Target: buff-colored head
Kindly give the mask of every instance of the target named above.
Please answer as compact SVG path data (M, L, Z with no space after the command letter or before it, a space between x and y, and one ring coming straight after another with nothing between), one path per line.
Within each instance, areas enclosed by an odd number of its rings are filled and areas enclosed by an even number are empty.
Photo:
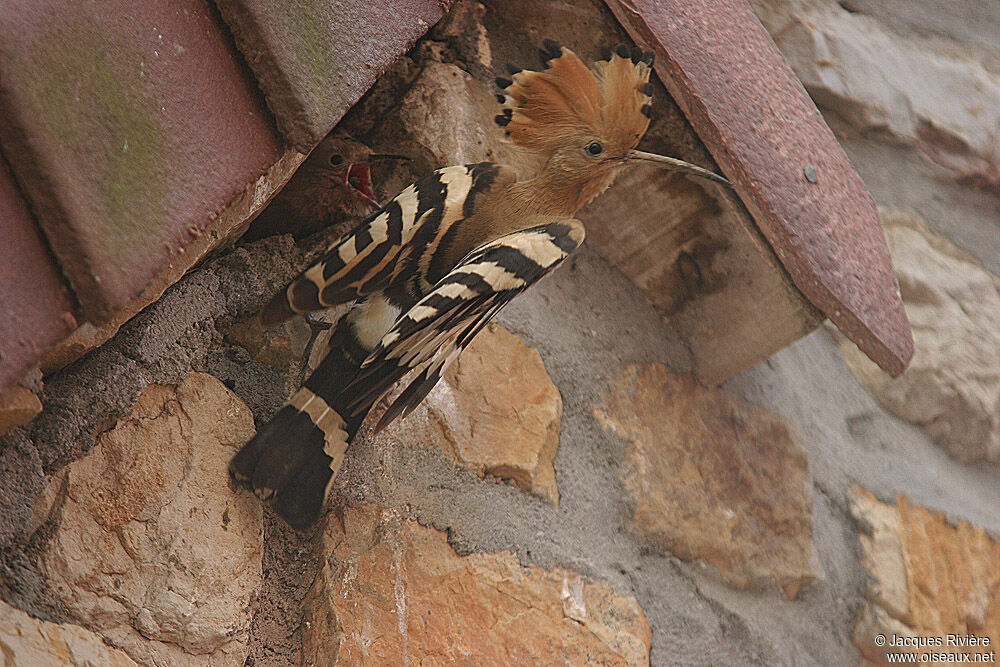
M583 202L588 201L608 187L617 173L629 162L643 160L729 184L726 180L711 172L682 161L634 150L648 128L651 116L653 87L649 81L654 59L653 53L621 45L588 68L572 50L546 39L540 54L547 68L542 71L522 70L508 65L510 78L497 78L503 112L495 118L512 142L547 157L547 169L563 173L568 180L581 184Z

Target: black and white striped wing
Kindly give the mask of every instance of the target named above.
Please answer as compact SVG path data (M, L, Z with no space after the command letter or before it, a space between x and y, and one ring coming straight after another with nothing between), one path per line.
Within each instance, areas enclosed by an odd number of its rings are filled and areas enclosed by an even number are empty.
M492 185L502 167L491 162L439 169L407 187L379 212L337 243L332 245L317 262L289 284L284 293L278 295L263 309L262 318L265 325L278 323L296 314L314 311L349 302L384 289L392 282L405 278L400 272L411 269L412 261L401 261L404 249L416 246L424 247L469 213L467 204Z
M501 237L474 250L434 286L433 290L399 318L365 361L358 375L343 392L350 400L348 410L369 406L409 371L420 371L415 378L389 408L377 426L379 430L397 417L408 414L430 391L444 372L489 320L509 302L553 269L582 243L585 229L578 220L564 219Z

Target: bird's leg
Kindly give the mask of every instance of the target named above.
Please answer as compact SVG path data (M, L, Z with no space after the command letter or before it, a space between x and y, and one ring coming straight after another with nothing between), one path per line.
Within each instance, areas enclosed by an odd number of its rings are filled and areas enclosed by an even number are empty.
M299 380L299 385L303 384L310 372L310 360L317 341L323 332L327 331L333 327L335 323L323 319L322 315L313 312L305 313L305 320L311 331L310 338L305 347L302 359L302 369Z
M330 329L335 324L322 318L322 316L314 312L305 313L305 318L311 329L317 332Z

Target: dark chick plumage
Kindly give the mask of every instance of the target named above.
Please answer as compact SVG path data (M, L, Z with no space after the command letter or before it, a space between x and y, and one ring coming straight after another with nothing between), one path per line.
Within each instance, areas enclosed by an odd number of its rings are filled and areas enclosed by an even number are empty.
M331 133L320 142L283 188L252 223L243 238L250 241L277 234L287 233L301 239L328 226L352 222L368 216L380 208L372 185L371 166L384 156L374 154L369 147L343 134ZM345 225L341 232L349 231L349 226Z
M328 251L266 306L260 315L263 324L275 324L295 315L353 301L355 306L335 325L326 357L293 398L232 460L232 478L268 501L287 522L300 529L313 523L320 515L327 488L360 424L378 399L412 371L413 379L385 412L378 428L414 409L487 322L511 300L555 268L584 241L584 228L573 216L581 206L604 190L627 161L662 157L633 151L649 123L651 55L622 48L589 69L568 49L546 39L541 55L547 69L537 72L510 67L510 78L499 79L503 113L496 118L512 141L548 158L537 177L519 182L511 168L489 162L441 169L415 182ZM710 173L667 157L666 166L701 175Z

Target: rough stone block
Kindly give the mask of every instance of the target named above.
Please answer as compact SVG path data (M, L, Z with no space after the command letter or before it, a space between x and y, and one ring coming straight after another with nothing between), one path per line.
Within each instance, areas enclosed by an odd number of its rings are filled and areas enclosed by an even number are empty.
M794 3L753 0L753 5L805 87L822 107L839 110L843 120L868 135L910 145L949 173L957 182L1000 194L1000 165L997 154L1000 131L1000 84L994 71L1000 51L995 35L1000 21L1000 9L990 3L953 2L948 12L933 11L922 2L847 0L843 3ZM936 34L944 39L922 40L918 35Z
M887 410L922 427L954 457L967 462L984 460L1000 464L1000 281L945 239L930 232L919 218L898 210L886 210L882 218L900 282L907 313L914 326L916 351L910 367L898 378L887 378L850 344L840 345L850 368Z
M707 389L690 376L675 375L662 366L653 364L628 368L595 413L604 426L627 441L625 484L632 508L631 529L641 540L686 560L702 560L711 564L726 582L742 587L780 586L789 598L794 598L802 586L816 577L812 527L812 492L806 456L777 417L722 390Z
M58 624L37 619L0 601L0 652L4 657L4 664L10 667L27 667L41 665L64 665L68 667L90 667L98 665L110 667L135 667L136 663L124 652L105 645L100 636L73 624Z
M869 577L865 593L867 600L860 609L854 632L855 642L866 659L877 665L888 664L887 651L896 651L918 654L932 651L940 653L993 653L993 659L974 658L969 662L993 662L1000 637L1000 543L982 529L962 520L955 523L943 515L912 504L907 498L900 496L895 506L881 502L868 491L857 489L851 497L851 511L857 523L862 551L862 562ZM904 646L897 649L877 643L879 634L885 641L894 636L909 638L941 638L942 646ZM946 645L948 634L964 640L966 644ZM975 645L969 643L974 635L981 642Z
M421 405L405 419L392 424L386 431L406 441L436 446L462 466L476 471L480 476L489 475L512 481L518 487L558 504L559 497L553 464L559 443L562 401L558 390L547 374L538 353L524 344L517 336L494 324L480 332Z
M0 396L0 435L15 427L23 424L29 421L42 411L41 402L32 391L21 386L15 386Z
M253 419L247 407L215 377L195 372L177 387L147 386L131 414L119 420L115 428L101 435L89 453L57 475L39 501L36 514L54 523L53 533L41 556L41 568L56 597L75 619L124 651L141 664L201 665L243 665L247 652L252 599L261 585L262 505L254 498L232 493L226 469L230 458L253 434Z
M473 660L480 664L564 664L649 665L650 635L649 623L635 599L605 584L561 568L522 567L511 552L459 556L450 548L445 533L397 518L393 512L369 505L346 511L341 521L331 521L323 538L324 566L306 600L302 662L313 665L342 665L455 664Z

